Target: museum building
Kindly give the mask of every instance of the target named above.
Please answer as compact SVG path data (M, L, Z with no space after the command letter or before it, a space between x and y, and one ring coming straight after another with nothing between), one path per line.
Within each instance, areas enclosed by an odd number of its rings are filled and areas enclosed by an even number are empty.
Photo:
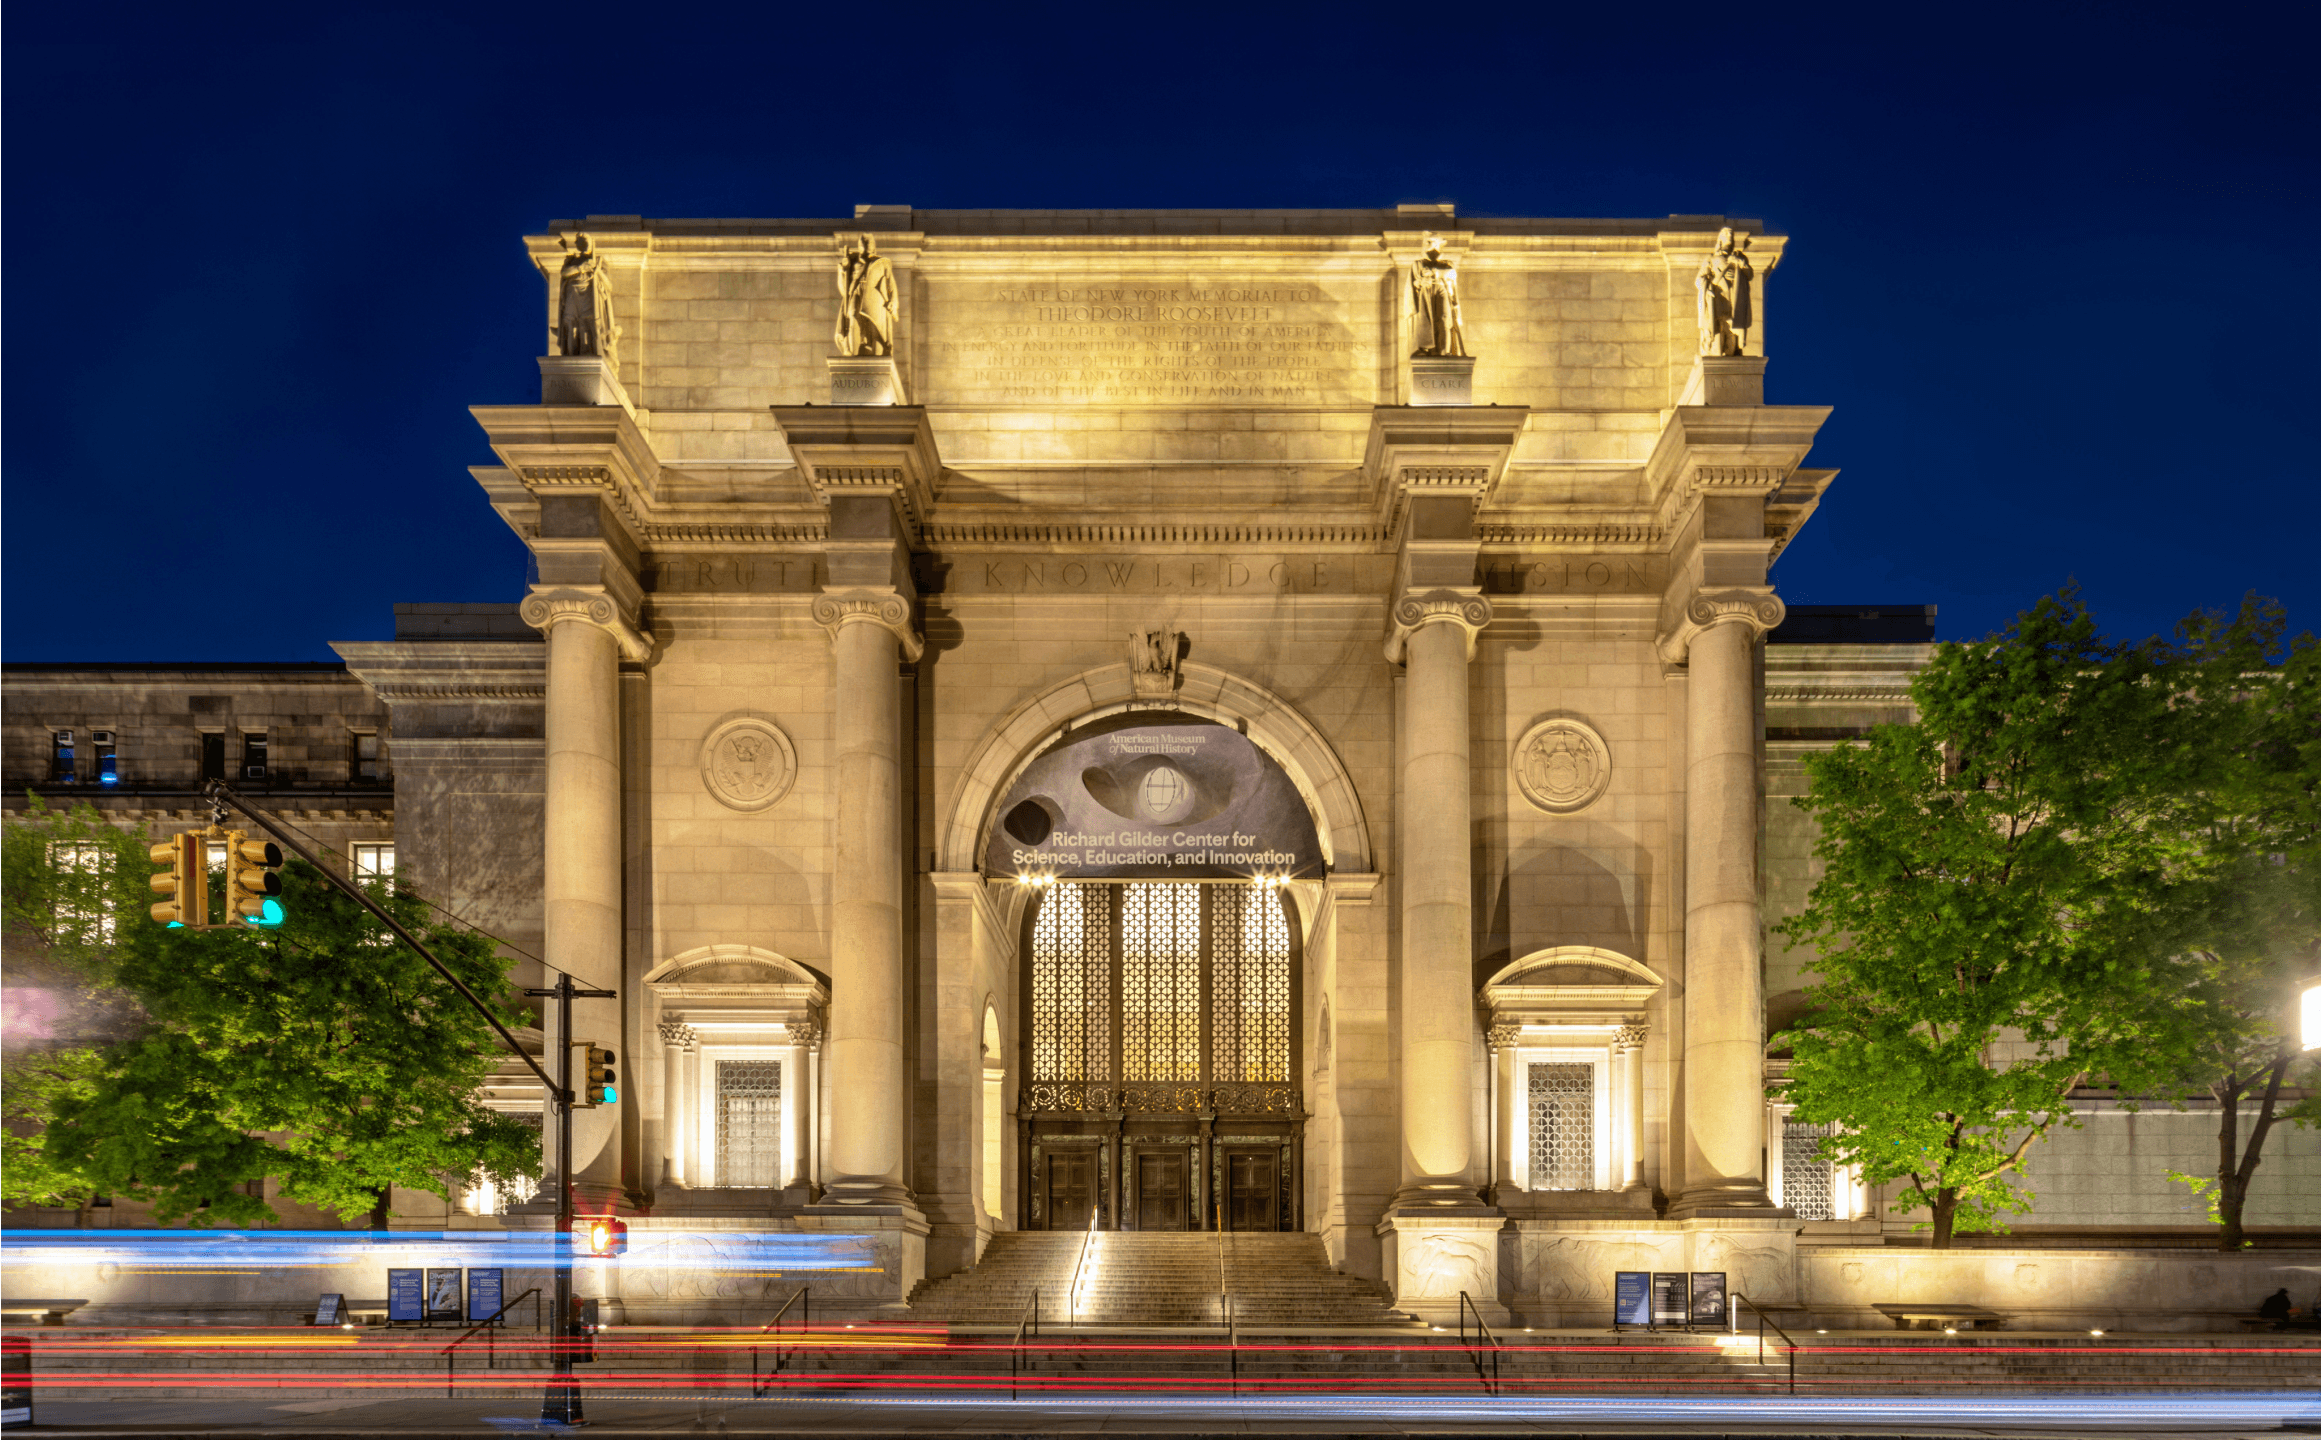
M394 766L387 804L319 807L430 899L615 999L579 1001L570 1042L613 1046L627 1063L629 1098L575 1120L580 1205L628 1216L633 1232L798 1229L868 1237L878 1264L816 1286L816 1305L899 1307L1012 1232L1302 1232L1410 1314L1600 1323L1615 1268L1722 1272L1751 1295L1796 1297L1800 1246L1875 1246L1898 1222L1785 1115L1766 1035L1799 1007L1804 960L1767 935L1811 883L1801 756L1909 712L1907 681L1931 652L1931 607L1784 608L1768 573L1836 476L1805 464L1827 407L1767 403L1768 284L1786 244L1753 220L1484 220L1430 204L1383 211L978 212L863 205L851 219L711 221L592 216L525 239L544 292L541 401L473 409L496 462L472 473L538 572L520 605L403 605L393 640L338 644L347 763ZM58 698L42 723L10 668L11 797L62 727L102 719L102 688L144 682L95 665L41 679ZM731 1297L640 1271L609 1279L632 1320L709 1318ZM469 1194L439 1219L398 1197L423 1224L544 1224L544 1201ZM494 1103L538 1113L512 1061Z

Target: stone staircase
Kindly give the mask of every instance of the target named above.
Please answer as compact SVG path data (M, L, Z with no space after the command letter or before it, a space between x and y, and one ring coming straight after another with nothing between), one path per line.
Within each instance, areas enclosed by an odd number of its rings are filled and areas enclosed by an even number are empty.
M1388 1295L1372 1282L1336 1272L1329 1267L1319 1236L1300 1233L1103 1233L1005 1232L993 1236L978 1264L964 1272L921 1283L911 1297L912 1319L959 1325L1014 1326L1037 1289L1044 1326L1219 1326L1228 1301L1237 1325L1340 1326L1411 1325L1411 1318L1391 1309Z

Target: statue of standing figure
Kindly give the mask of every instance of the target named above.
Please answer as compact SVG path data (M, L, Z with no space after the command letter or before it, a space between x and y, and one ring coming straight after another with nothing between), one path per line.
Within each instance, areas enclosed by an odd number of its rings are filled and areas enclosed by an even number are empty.
M1458 275L1455 263L1442 255L1440 238L1431 234L1425 237L1424 254L1412 264L1409 289L1410 305L1415 314L1413 357L1465 357Z
M617 341L621 331L615 322L609 267L585 233L564 236L559 243L567 252L559 275L555 338L557 353L566 356L599 356L617 374Z
M835 344L841 356L891 356L898 311L897 289L890 261L876 252L873 238L864 234L859 247L848 245L841 259L837 279L841 301L835 328Z
M1711 252L1701 264L1695 276L1698 354L1705 357L1739 356L1746 353L1748 333L1754 324L1753 268L1747 256L1748 237L1726 227L1720 230Z

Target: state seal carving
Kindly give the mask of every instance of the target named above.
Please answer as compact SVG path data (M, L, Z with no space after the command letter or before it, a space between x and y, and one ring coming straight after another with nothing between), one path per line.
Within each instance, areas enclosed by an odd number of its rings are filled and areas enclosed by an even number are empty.
M744 813L767 809L783 798L796 777L797 763L793 745L781 729L768 720L750 715L726 720L712 729L702 744L699 761L703 782L712 796L727 807Z
M1558 717L1541 721L1525 733L1515 748L1512 764L1515 779L1526 798L1538 809L1555 814L1575 813L1594 803L1607 787L1611 770L1609 752L1601 736L1590 726L1576 719Z

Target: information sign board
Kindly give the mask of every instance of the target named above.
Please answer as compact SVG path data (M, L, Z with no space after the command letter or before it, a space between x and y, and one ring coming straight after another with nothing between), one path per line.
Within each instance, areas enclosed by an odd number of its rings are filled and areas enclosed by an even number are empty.
M0 1337L0 1429L30 1428L34 1422L31 1367L31 1342L26 1336Z
M1651 1312L1654 1325L1680 1329L1688 1323L1690 1311L1688 1276L1683 1273L1654 1272L1651 1277Z
M1693 1272L1690 1276L1690 1323L1696 1327L1724 1329L1728 1324L1726 1272Z
M503 1305L503 1270L498 1268L472 1268L467 1271L466 1289L467 1299L467 1320L472 1323L488 1320L497 1314Z
M1614 1325L1616 1329L1628 1325L1651 1326L1652 1320L1648 1272L1615 1272L1615 1306Z
M320 1295L313 1322L317 1326L335 1327L345 1322L343 1294L327 1293Z
M462 1293L462 1271L457 1268L429 1268L425 1273L425 1310L427 1320L458 1321L463 1314Z
M426 1319L422 1269L389 1268L387 1272L388 1296L388 1318L390 1322L418 1322Z

